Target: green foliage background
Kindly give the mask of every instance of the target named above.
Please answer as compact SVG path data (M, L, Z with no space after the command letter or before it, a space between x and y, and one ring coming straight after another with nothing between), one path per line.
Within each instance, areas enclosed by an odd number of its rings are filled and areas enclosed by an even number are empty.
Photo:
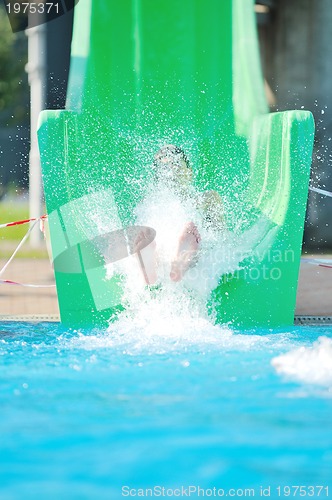
M13 34L5 9L2 3L0 5L0 127L20 125L29 121L29 94L28 77L25 71L25 67L28 55L27 50L27 37L23 31Z

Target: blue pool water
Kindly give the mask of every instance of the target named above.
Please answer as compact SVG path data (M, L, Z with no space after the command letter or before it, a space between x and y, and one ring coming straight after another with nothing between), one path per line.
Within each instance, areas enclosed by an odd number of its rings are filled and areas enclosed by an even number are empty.
M164 497L177 496L177 488L193 486L205 489L206 496L229 491L234 488L238 497L246 496L245 489L251 488L256 497L262 496L261 487L268 488L269 498L286 498L288 490L277 490L278 486L324 486L324 490L303 490L313 498L326 498L332 491L332 327L297 327L281 330L234 332L226 327L214 326L203 320L170 317L166 323L152 318L152 323L139 317L125 318L107 331L71 331L57 324L0 323L1 406L0 475L0 499L121 499L132 487L131 498L145 492L141 488L165 487ZM192 488L191 498L197 497Z

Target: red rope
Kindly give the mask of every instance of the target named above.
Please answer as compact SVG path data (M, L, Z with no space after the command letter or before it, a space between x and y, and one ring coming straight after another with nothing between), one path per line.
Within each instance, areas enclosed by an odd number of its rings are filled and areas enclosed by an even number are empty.
M34 226L36 225L37 221L40 221L41 229L44 234L44 227L43 223L47 216L48 215L43 215L37 218L33 218L6 223L0 225L0 228L10 227L18 225L25 224L32 222L35 222L29 229L25 236L23 238L11 257L0 271L1 276L14 257L17 252L28 236ZM0 285L4 284L11 285L16 285L26 287L40 288L44 288L55 287L53 284L47 285L30 284L22 283L11 280L4 279L0 279Z
M47 285L31 284L17 282L10 280L4 280L0 279L0 284L15 285L26 287L39 288L53 288L57 285L51 284Z
M10 227L18 225L24 224L35 221L39 220L43 220L47 218L47 215L43 215L37 218L33 218L22 220L0 224L0 228Z

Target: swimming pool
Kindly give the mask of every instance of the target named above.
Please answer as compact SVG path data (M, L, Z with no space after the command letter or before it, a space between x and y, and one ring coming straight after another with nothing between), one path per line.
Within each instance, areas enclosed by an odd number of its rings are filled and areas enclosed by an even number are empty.
M174 316L162 317L162 311L148 318L146 314L124 317L107 331L82 331L68 330L56 323L0 323L1 394L0 499L60 498L65 499L115 499L153 493L157 496L232 496L267 496L274 498L300 496L300 490L288 490L283 487L306 486L301 491L312 498L325 498L332 494L332 351L332 327L294 327L280 330L235 332L228 328L211 325L206 319ZM309 490L309 486L324 487Z

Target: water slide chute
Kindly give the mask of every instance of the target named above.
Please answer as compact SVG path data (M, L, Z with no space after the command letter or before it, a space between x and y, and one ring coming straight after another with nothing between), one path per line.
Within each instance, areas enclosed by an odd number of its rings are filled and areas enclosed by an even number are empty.
M104 325L123 308L123 284L121 274L106 279L104 242L117 231L135 224L134 208L144 196L144 187L151 179L151 157L165 143L175 143L187 152L195 171L195 183L198 190L217 190L226 202L228 224L251 248L236 273L220 276L219 285L212 291L207 307L219 323L226 322L241 328L292 324L293 320L313 141L314 125L311 113L301 110L276 113L268 113L259 61L257 36L252 0L158 0L80 0L75 9L69 85L66 110L47 110L41 113L38 135L61 321L72 327Z

